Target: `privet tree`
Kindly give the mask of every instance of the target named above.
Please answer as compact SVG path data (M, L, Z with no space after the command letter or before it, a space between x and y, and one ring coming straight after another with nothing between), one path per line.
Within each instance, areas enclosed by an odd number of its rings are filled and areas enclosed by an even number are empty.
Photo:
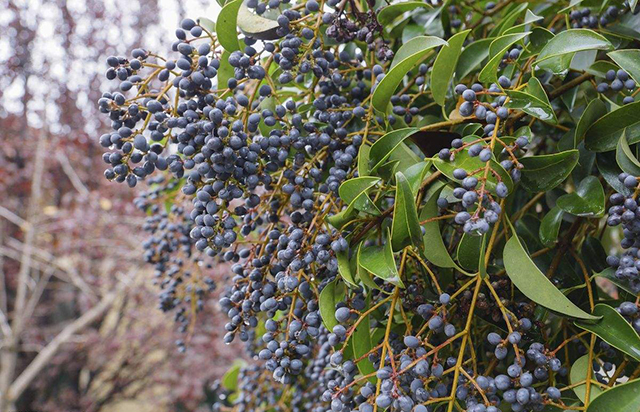
M582 411L640 411L640 314L638 307L640 256L639 162L636 145L640 140L640 102L635 102L640 78L640 19L636 1L446 2L434 5L418 1L392 3L351 0L268 1L236 0L224 4L217 21L185 19L175 33L174 55L166 58L138 48L130 57L110 57L106 76L120 85L99 100L100 109L111 118L113 130L101 136L108 179L134 186L144 179L149 186L136 203L148 216L145 260L155 265L162 310L171 311L186 331L214 283L205 270L226 261L231 274L219 306L229 317L224 342L244 341L251 362L233 367L222 380L214 410L261 411Z

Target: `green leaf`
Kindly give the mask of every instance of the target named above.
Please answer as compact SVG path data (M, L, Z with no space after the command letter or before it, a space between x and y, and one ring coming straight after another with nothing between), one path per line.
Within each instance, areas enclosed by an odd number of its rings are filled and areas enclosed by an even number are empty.
M236 26L237 28L237 22L238 12L244 0L234 0L229 2L221 9L216 22L218 41L226 51L231 52L238 50L240 50L238 36Z
M529 43L527 44L527 48L531 54L536 54L540 52L554 36L552 32L543 27L537 26L531 29L531 34L529 37Z
M339 196L345 204L350 205L353 203L353 207L357 210L376 215L380 213L378 209L366 193L381 180L380 178L367 176L352 178L342 183L339 189Z
M358 209L359 210L376 215L379 214L379 210L367 195L367 191L376 184L381 179L373 177L360 177L345 181L339 188L339 192L344 203L347 203L347 208L338 213L327 218L326 221L336 228L339 229L352 219Z
M575 322L576 326L594 333L606 342L620 350L633 358L637 361L640 361L640 337L631 324L627 321L613 308L605 304L596 304L592 313L603 318L595 323Z
M600 60L593 63L586 71L588 73L601 78L605 78L606 74L609 70L617 70L618 68L616 65L608 61Z
M589 355L584 355L576 360L571 367L570 376L570 380L571 384L577 384L586 381L587 375L589 374L592 381L594 374L592 368L592 366L589 361ZM573 390L580 400L584 403L586 398L586 382L573 388ZM591 384L589 400L592 401L602 394L602 390L597 385ZM588 374L590 369L592 373Z
M463 44L470 30L466 30L453 35L448 41L448 45L443 46L439 52L433 65L431 76L431 88L434 100L441 106L444 104L450 81L461 53Z
M598 317L588 314L574 304L551 283L551 281L539 270L522 245L511 225L513 234L504 247L503 256L504 264L507 274L517 289L521 291L527 298L546 308L570 317L587 320L595 320L599 319Z
M615 149L623 130L626 129L627 140L629 144L634 144L640 142L640 102L635 102L623 106L605 115L590 126L585 135L585 145L590 151L601 152L609 151Z
M537 15L530 10L528 8L526 11L525 17L523 22L514 26L510 27L501 34L511 34L525 31L528 25L532 23L543 19L543 17ZM527 3L522 3L525 4Z
M369 152L369 164L371 165L370 170L373 172L383 164L390 156L393 151L407 138L419 130L418 128L412 127L407 128L398 129L385 134L372 145Z
M359 149L358 153L357 164L359 176L369 176L370 172L369 164L370 158L369 158L371 146L369 146L362 144Z
M489 45L493 42L494 38L489 38L485 39L482 39L475 41L464 48L458 60L455 72L455 78L459 80L465 77L481 64L489 55Z
M477 236L464 233L458 245L456 253L459 264L464 268L474 273L478 273L480 258L480 252L483 247L482 243L485 237L481 236Z
M357 248L356 257L356 270L358 277L362 282L363 284L371 289L380 289L378 285L372 279L369 272L360 265L362 247L362 243L360 243Z
M508 29L512 27L522 12L528 9L528 3L525 2L518 5L512 10L502 18L497 21L498 23L490 32L487 37L492 37L500 35L504 33Z
M348 251L342 251L344 252L337 253L336 256L338 264L338 271L340 275L348 284L353 286L357 286L352 273L351 268Z
M581 3L584 0L571 0L569 4L569 5L558 11L558 13L564 13L568 11L575 6Z
M608 56L613 60L633 78L637 82L635 83L640 83L640 50L636 49L630 49L628 50L618 50L608 53Z
M415 199L409 183L406 178L401 172L396 172L396 190L391 232L391 243L394 251L398 251L411 244L421 246L422 235L415 204Z
M234 76L234 71L233 67L229 64L228 59L230 54L227 50L223 50L220 60L220 67L217 73L217 87L220 91L228 88L227 84L229 79Z
M199 25L210 33L215 33L216 29L216 27L215 22L205 17L199 17L197 20L198 25Z
M548 247L552 247L557 241L558 236L560 227L562 222L564 211L557 206L554 206L545 216L542 220L539 231L539 236L541 241L544 246Z
M574 147L577 147L578 142L582 141L589 127L608 112L605 103L598 99L593 99L588 105L582 114L576 126L574 137Z
M618 279L615 274L615 269L609 267L597 274L598 277L602 277L609 280L619 288L636 297L640 295L638 292L634 291L634 288L625 280Z
M242 367L246 364L245 361L238 359L234 361L232 366L226 371L221 380L221 383L224 388L230 391L236 391L238 384L238 379L239 373Z
M584 240L581 249L581 253L588 268L593 272L599 272L603 271L609 266L606 262L607 255L601 242L599 239L592 236L587 236Z
M253 13L243 2L237 14L237 24L240 29L246 36L261 40L274 40L280 37L276 32L279 26L277 21L266 18Z
M404 44L398 51L392 62L390 70L377 85L372 97L372 105L378 112L385 112L390 99L406 74L421 61L425 58L428 52L432 49L438 46L447 44L447 42L437 37L431 36L420 36L410 40Z
M562 196L557 199L557 207L572 215L584 217L600 217L604 214L605 208L605 196L603 187L597 177L593 176L589 176L581 181L576 191Z
M407 2L397 3L386 6L379 10L377 15L377 19L381 26L386 27L392 22L399 16L405 12L413 10L417 8L427 8L431 9L430 5L423 2L409 1Z
M612 388L607 390L595 400L588 405L587 412L627 412L640 410L640 380L636 379L625 383L616 385Z
M618 143L616 151L616 160L621 169L625 172L635 176L640 176L640 163L632 151L628 144L625 131L623 131Z
M389 157L389 161L399 161L398 165L395 171L400 171L406 175L409 168L418 164L423 164L425 159L422 157L417 155L409 146L406 142L400 142L392 151Z
M520 163L523 165L521 182L525 189L531 192L541 192L551 190L567 178L577 164L579 157L579 151L576 149L566 151L552 154L526 157L519 159Z
M492 41L490 48L490 53L491 57L488 63L484 66L479 75L479 81L485 83L497 82L497 74L500 62L502 61L504 54L511 46L531 33L529 31L524 33L510 34L501 36Z
M533 95L525 92L512 90L507 90L506 92L509 97L509 101L505 105L505 107L522 111L541 120L548 122L552 124L556 124L557 120L553 109L549 103L539 99Z
M441 234L439 221L431 221L423 224L425 232L423 237L424 247L422 252L428 261L439 267L446 268L455 268L466 274L452 259L445 245ZM420 221L424 221L438 216L438 210L437 201L442 191L446 186L441 182L436 182L429 190L426 195L426 203L421 212L420 217Z
M407 168L404 173L408 181L414 196L416 196L422 184L424 178L429 170L432 163L431 161L420 161L422 162L413 165Z
M388 235L386 244L379 246L364 246L361 251L358 257L358 264L375 276L380 278L390 283L405 288L398 273L395 260L393 255L392 246Z
M622 171L617 164L614 153L612 152L608 152L606 153L598 153L596 156L596 164L600 173L608 184L610 186L618 192L627 196L631 194L630 188L625 187L623 183L619 181L618 176Z
M485 279L488 278L487 265L485 259L487 243L487 233L482 236L479 258L478 269L481 279Z
M327 330L331 331L335 326L339 324L335 317L335 313L337 304L343 301L345 297L345 285L338 277L325 286L322 290L319 297L319 309L322 320Z
M377 371L366 355L373 347L370 331L370 322L369 315L366 315L360 322L353 333L352 340L354 355L354 359L362 358L357 364L358 369L362 375L367 375Z
M613 46L606 38L591 30L585 29L571 29L561 32L551 39L541 51L538 56L535 64L539 64L548 59L573 53L586 50L612 50ZM570 64L570 58L569 60L567 64Z

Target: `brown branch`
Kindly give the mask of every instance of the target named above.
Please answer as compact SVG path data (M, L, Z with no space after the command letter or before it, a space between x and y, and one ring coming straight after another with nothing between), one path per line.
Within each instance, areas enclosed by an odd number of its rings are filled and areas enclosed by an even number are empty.
M44 367L46 367L50 361L64 343L68 341L72 336L89 325L102 315L113 304L115 300L125 288L126 284L122 282L118 289L105 295L99 303L67 326L50 342L44 348L24 370L10 386L7 395L7 401L15 401L23 393Z

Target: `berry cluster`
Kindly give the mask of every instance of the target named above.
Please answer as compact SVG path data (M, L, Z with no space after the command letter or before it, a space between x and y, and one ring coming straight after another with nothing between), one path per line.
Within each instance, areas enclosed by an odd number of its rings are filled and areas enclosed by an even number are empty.
M636 292L640 291L640 256L639 252L640 244L640 210L635 194L627 196L620 193L614 193L609 198L611 205L606 223L610 226L617 226L622 224L624 237L620 243L621 247L625 249L621 257L614 255L607 256L607 262L611 267L615 269L615 276L619 279L628 282L631 288ZM630 189L635 189L638 184L638 178L623 172L618 178L623 185Z
M600 93L605 93L610 90L616 93L620 92L624 89L628 90L629 95L625 95L623 99L623 104L633 103L636 100L632 94L637 86L635 81L629 77L628 73L621 69L617 71L612 69L607 72L605 78L607 80L602 82L597 85L597 91Z

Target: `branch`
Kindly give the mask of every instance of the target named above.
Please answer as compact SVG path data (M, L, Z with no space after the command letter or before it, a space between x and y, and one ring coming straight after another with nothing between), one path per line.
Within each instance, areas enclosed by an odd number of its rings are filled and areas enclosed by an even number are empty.
M14 334L17 338L20 335L22 326L27 321L23 317L23 310L26 304L27 292L27 286L31 269L32 251L35 238L35 232L34 221L36 221L39 215L38 210L42 194L42 182L44 171L45 154L47 151L47 137L44 130L40 129L37 143L34 170L31 183L31 193L28 210L26 227L24 228L25 238L24 246L21 258L16 297L16 301L13 311L12 325Z
M50 361L64 343L68 341L72 336L93 322L111 307L117 297L124 290L126 283L121 283L118 289L105 295L99 303L63 329L52 341L48 343L45 347L24 370L11 385L8 390L7 399L13 401L20 397L20 396L40 372Z
M56 157L62 168L76 190L83 196L88 197L90 193L86 186L84 184L75 171L68 158L64 152L60 150L56 153Z

